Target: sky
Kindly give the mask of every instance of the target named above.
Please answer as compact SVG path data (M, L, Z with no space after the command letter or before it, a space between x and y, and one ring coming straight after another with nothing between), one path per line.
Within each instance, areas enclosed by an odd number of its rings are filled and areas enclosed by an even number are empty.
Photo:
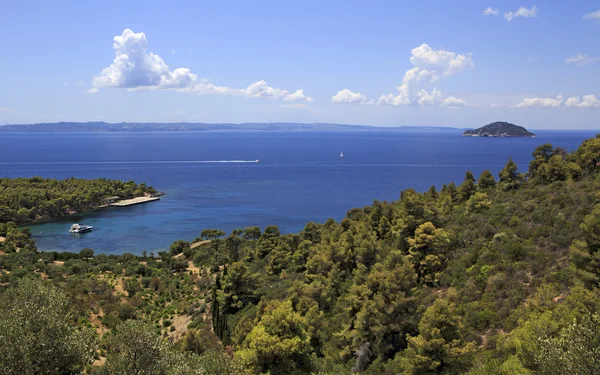
M427 126L478 127L494 121L508 121L533 129L600 129L600 2L591 0L551 1L476 0L270 1L51 1L3 0L0 4L0 124L13 124L66 121L147 122L274 122L335 123L386 126Z

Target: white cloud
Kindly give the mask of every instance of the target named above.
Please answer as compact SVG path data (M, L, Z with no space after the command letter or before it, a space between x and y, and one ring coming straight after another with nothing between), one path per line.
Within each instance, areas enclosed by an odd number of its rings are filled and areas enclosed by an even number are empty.
M584 95L581 101L579 97L571 97L566 100L565 106L569 107L582 108L596 108L600 107L600 101L593 95Z
M214 85L205 79L201 79L187 68L176 68L172 72L161 57L149 51L146 36L143 32L136 33L127 28L120 36L114 37L113 47L116 56L112 64L108 67L103 69L93 80L94 89L103 88L123 88L131 90L152 89L174 90L184 92L206 94L237 95L251 97L262 97L282 99L290 101L304 101L309 102L313 99L305 95L301 89L291 93L286 90L270 87L263 79L241 89Z
M336 94L332 98L332 102L337 104L356 103L368 103L368 98L362 94L353 92L348 89L343 89Z
M440 50L434 50L426 44L422 44L422 45L411 50L412 55L409 60L414 65L422 69L428 67L438 69L441 71L443 75L448 75L450 76L456 74L458 71L474 67L472 59L471 53L463 55L448 51Z
M87 90L87 93L98 93L99 91L99 89L97 88L91 88Z
M458 54L454 52L439 50L435 50L426 44L422 45L411 50L411 54L410 61L415 67L405 72L402 82L397 88L398 94L392 94L382 95L378 100L377 104L397 106L416 104L423 106L431 106L454 107L468 105L464 100L451 97L444 99L440 90L434 87L431 93L425 90L422 86L431 83L437 82L443 76L452 76L462 70L473 68L474 66L471 53L465 54Z
M84 82L82 81L77 81L77 85L83 85Z
M556 108L560 107L583 108L596 108L600 107L600 102L595 95L589 94L591 95L584 95L581 99L579 96L575 97L570 97L565 100L563 96L560 95L555 98L543 98L537 97L525 99L512 107L519 108L539 107Z
M442 100L441 106L444 107L464 107L468 106L468 104L465 100L451 96Z
M297 90L293 93L286 95L283 99L287 101L302 101L311 102L314 100L313 99L304 95L303 90L304 89L300 89L298 90Z
M583 18L586 19L599 19L600 21L600 10L584 15Z
M540 60L538 58L532 57L528 57L527 59L526 57L526 62L531 63L539 62Z
M534 107L560 107L563 103L563 97L559 95L556 99L548 98L541 98L537 97L531 98L526 98L522 101L513 107L519 108Z
M426 90L422 89L416 94L418 98L418 105L425 107L442 107L453 108L464 107L468 105L466 101L452 96L445 98L442 97L442 92L435 87L430 94Z
M509 21L510 21L514 18L519 17L524 17L528 18L537 16L537 8L538 7L534 6L530 9L528 9L524 7L520 7L516 12L508 12L504 13L504 18Z
M67 86L70 84L67 82L63 82L63 86Z
M494 8L489 7L483 11L483 14L487 16L491 15L496 16L500 14L499 10Z
M577 66L580 66L592 63L600 59L599 57L590 57L586 54L580 54L570 57L565 60L566 63L573 63Z

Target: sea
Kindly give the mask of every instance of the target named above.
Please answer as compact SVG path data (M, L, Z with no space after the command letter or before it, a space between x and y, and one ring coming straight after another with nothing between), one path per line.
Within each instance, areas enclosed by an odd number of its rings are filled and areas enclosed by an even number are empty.
M537 138L480 138L462 137L459 130L376 130L370 131L294 132L203 132L25 133L0 133L0 177L105 178L144 182L165 193L159 201L122 208L109 208L70 217L66 220L29 225L39 250L79 252L83 248L92 248L97 253L117 254L165 251L177 239L192 241L203 229L214 228L226 231L253 226L277 225L282 233L298 232L309 222L323 222L330 218L340 221L349 209L369 205L375 200L396 201L402 190L409 188L424 191L434 185L439 189L445 183L462 181L466 171L471 170L477 178L482 171L488 169L496 175L511 157L522 172L526 171L534 148L547 142L571 151L597 133L590 131L536 131ZM94 231L81 235L72 235L67 232L72 223L92 224Z

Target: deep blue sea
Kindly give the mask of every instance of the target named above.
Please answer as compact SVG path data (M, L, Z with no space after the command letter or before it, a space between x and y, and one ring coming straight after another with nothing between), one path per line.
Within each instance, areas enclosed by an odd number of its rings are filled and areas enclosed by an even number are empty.
M468 169L478 176L485 168L497 173L511 156L522 171L526 171L533 149L546 142L572 151L585 139L594 136L596 132L536 131L538 137L513 139L462 137L459 131L403 131L320 132L247 132L53 133L0 133L0 176L7 177L95 178L100 177L145 182L168 194L159 201L125 208L111 208L71 218L66 221L33 225L31 229L40 250L77 251L85 247L93 248L97 253L154 252L167 249L176 239L192 240L205 228L218 228L227 231L254 225L278 225L282 232L300 231L308 221L322 222L331 217L339 221L349 209L370 204L375 200L397 200L401 190L411 187L421 191L453 181L460 183ZM93 232L78 236L68 235L69 226L73 221L94 226ZM250 161L260 159L260 163L231 161ZM342 149L345 157L340 159Z

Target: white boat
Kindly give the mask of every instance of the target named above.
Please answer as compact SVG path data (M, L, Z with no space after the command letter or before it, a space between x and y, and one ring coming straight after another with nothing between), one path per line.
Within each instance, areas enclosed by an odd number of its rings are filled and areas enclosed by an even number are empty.
M73 224L70 229L69 232L72 233L82 233L90 231L94 228L93 227L88 225Z
M340 155L340 158L344 158L343 150Z

